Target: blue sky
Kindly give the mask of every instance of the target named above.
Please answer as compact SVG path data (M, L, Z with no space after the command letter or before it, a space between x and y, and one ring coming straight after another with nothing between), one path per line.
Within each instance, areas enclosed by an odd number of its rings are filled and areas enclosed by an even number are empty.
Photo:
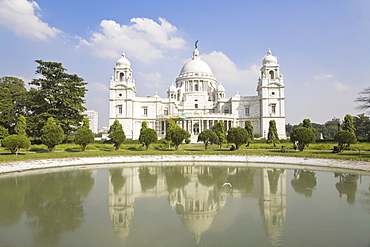
M75 73L86 80L89 90L86 96L86 108L99 111L99 127L108 126L109 98L109 82L116 62L123 50L131 62L137 89L137 96L150 96L156 92L164 98L168 88L178 75L185 61L191 57L195 41L199 40L198 47L202 57L211 67L215 76L224 85L228 98L237 92L242 95L255 95L261 62L269 48L278 59L286 87L286 123L297 124L307 117L317 123L324 123L334 117L343 119L345 114L357 115L363 112L357 111L355 100L361 90L370 86L370 44L370 0L324 0L206 1L135 1L113 0L99 1L73 0L54 1L0 0L0 76L15 76L23 79L26 83L35 78L36 59L62 62L68 73Z

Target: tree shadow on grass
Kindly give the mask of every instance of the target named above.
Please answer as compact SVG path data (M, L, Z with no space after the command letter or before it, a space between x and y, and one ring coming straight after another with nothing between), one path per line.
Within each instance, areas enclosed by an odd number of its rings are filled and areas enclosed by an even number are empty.
M0 153L0 155L25 155L25 153L20 153L16 154L10 153Z
M336 155L344 157L348 157L352 156L350 157L366 158L370 158L370 154L366 153L367 154L362 153L358 154L360 153L353 154L355 153L349 153L341 152L343 153L339 153Z
M78 149L79 150L75 149L65 149L66 152L82 152L82 150Z

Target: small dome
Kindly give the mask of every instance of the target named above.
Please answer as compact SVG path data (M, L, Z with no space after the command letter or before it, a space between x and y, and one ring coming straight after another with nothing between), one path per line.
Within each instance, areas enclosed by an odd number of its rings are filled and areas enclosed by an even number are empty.
M168 92L176 92L176 88L173 83L172 83L168 90Z
M118 59L116 63L116 67L125 68L130 68L130 64L131 65L130 61L126 58L125 53L122 53L121 58Z
M262 64L265 65L276 65L277 63L277 59L274 55L273 57L271 50L269 49L267 54L264 58Z
M220 92L225 92L226 91L222 84L221 85L221 81L217 87L217 91Z
M199 57L199 53L198 49L196 49L193 51L193 55L192 59L183 66L181 71L180 74L181 75L185 73L193 73L191 72L198 73L202 73L210 75L213 75L212 71L208 64L200 59Z

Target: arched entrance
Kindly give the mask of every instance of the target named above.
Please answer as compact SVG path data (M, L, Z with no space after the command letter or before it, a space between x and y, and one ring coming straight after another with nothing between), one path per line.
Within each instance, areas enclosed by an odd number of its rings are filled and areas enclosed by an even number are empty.
M193 132L196 136L197 135L199 134L199 123L194 123L193 126Z

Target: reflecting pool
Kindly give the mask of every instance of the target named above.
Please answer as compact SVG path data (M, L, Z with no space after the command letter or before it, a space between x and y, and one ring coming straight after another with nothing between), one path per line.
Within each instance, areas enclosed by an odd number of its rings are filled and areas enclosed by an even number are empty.
M12 174L0 177L0 246L370 246L370 173L327 169L319 171L310 168L300 169L290 169L277 167L262 168L249 166L220 166L203 163L192 163L170 164L166 163L158 166L142 165L138 166L114 165L99 167L80 167L58 170Z

